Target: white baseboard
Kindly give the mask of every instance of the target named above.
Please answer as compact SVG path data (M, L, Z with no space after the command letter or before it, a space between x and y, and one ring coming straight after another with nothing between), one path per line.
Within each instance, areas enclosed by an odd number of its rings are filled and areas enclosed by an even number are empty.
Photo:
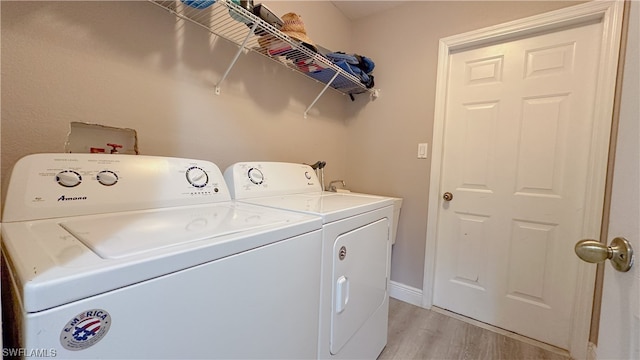
M398 300L403 301L416 306L422 307L422 290L401 283L390 281L389 286L389 296Z

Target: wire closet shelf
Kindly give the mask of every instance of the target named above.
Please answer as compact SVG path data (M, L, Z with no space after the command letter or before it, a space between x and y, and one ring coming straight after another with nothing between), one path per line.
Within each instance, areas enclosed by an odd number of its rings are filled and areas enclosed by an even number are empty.
M328 88L350 96L357 94L368 93L374 98L378 90L367 88L358 78L344 70L322 55L312 50L278 30L278 29L231 0L218 0L212 5L202 9L195 8L187 5L178 0L163 1L149 0L149 1L179 18L192 23L208 31L213 34L231 42L239 47L233 59L215 87L216 94L220 94L220 86L226 78L242 53L253 51L311 79L324 84L323 89L304 112L305 118L308 112Z

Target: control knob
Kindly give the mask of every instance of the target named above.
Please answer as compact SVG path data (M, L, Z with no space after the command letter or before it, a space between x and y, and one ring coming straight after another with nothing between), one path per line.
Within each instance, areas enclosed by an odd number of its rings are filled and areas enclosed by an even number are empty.
M106 170L99 172L96 177L96 178L100 184L107 186L111 186L117 183L119 179L116 173L112 171Z
M82 181L82 176L78 172L71 170L65 170L60 172L56 176L56 180L61 186L68 187L74 187L79 185Z
M264 180L264 176L262 172L259 169L255 168L251 168L248 172L248 176L251 182L257 185L263 184Z
M205 187L208 183L208 175L203 169L199 167L194 166L187 169L186 174L187 181L193 186L199 188Z

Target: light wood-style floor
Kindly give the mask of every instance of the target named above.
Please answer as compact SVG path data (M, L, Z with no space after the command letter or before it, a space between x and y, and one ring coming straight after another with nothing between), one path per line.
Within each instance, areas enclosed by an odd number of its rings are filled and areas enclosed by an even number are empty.
M378 358L379 360L394 359L400 360L417 359L436 359L440 360L461 359L485 359L496 360L500 359L509 360L532 359L569 360L568 356L562 355L468 323L435 311L428 310L394 299L390 299L388 344Z

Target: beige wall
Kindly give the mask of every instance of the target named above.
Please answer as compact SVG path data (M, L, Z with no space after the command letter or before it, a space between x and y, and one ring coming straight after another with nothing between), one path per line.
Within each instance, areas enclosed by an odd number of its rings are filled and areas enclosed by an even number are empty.
M137 129L141 154L162 155L211 159L223 169L233 162L247 160L274 160L311 163L325 159L327 177L337 177L344 173L347 133L344 123L344 105L351 105L349 98L333 91L326 92L305 120L302 113L322 88L320 84L253 53L242 56L222 86L222 95L215 96L212 89L231 60L237 48L191 24L177 22L165 11L145 1L129 2L106 1L70 2L1 2L2 138L1 170L4 190L10 169L17 159L27 154L41 152L62 152L71 120ZM309 34L316 42L342 48L347 47L349 38L321 31L325 24L317 19L334 19L333 30L349 33L350 23L331 4L316 2L289 3L291 9L303 15ZM286 3L268 4L279 14L289 11Z
M353 44L360 52L373 58L376 62L375 76L376 86L381 88L381 97L368 105L360 112L348 115L347 180L355 190L395 196L404 198L397 238L393 251L391 274L392 280L418 289L422 289L430 165L430 157L426 160L417 159L417 144L421 142L429 143L429 155L431 147L438 48L439 39L445 37L576 4L578 2L508 1L489 2L485 1L416 1L409 2L385 12L355 22Z
M406 1L389 11L350 23L328 2L300 1L265 1L279 15L291 10L302 14L310 37L327 48L364 54L376 61L375 78L382 97L372 102L361 96L353 103L333 90L322 97L306 120L301 114L322 86L254 54L242 56L223 86L221 96L213 95L213 87L233 56L235 48L196 27L175 22L169 14L147 2L2 2L1 23L1 171L4 190L12 164L19 158L29 153L62 151L71 120L137 129L140 153L210 159L223 169L233 162L247 160L271 160L301 162L327 161L326 179L345 179L352 190L403 197L404 203L392 263L392 280L417 288L422 288L429 166L430 160L416 160L417 142L431 142L438 39L447 36L570 5L577 2Z

